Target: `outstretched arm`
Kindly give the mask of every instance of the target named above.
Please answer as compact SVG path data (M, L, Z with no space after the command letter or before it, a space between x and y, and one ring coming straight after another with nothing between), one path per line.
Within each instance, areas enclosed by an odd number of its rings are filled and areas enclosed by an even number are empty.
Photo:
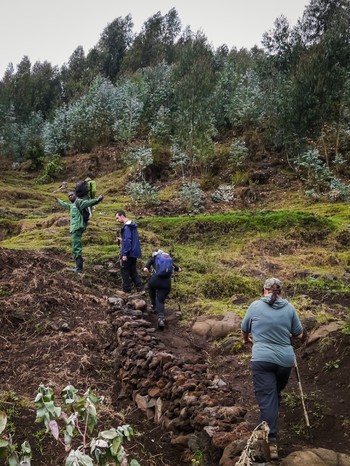
M71 203L66 202L58 198L56 195L52 194L52 197L64 208L68 210L70 210Z
M79 199L80 204L81 208L82 209L95 205L103 201L104 196L100 195L99 197L95 199L85 200L81 200Z

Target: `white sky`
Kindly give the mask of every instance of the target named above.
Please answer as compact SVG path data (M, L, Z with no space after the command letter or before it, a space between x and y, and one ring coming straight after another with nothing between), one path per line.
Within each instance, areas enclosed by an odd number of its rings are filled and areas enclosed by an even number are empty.
M136 33L140 31L144 22L159 11L164 15L173 7L177 10L183 29L188 25L194 33L200 29L215 48L225 43L231 49L245 47L249 49L255 45L261 46L262 34L271 29L276 18L283 13L293 27L306 9L309 0L100 0L1 0L0 31L0 80L10 62L12 62L16 72L17 66L26 54L32 63L47 61L54 65L62 66L78 46L82 46L86 54L97 43L104 28L116 18L125 16L130 13L134 23L133 31Z

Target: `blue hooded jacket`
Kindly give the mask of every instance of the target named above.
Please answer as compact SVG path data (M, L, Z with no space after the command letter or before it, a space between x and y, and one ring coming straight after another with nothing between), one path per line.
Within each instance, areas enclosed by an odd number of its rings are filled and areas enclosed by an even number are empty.
M124 225L121 230L122 245L121 250L121 256L126 256L136 258L140 258L142 257L140 244L137 227L136 223L132 221L127 221Z

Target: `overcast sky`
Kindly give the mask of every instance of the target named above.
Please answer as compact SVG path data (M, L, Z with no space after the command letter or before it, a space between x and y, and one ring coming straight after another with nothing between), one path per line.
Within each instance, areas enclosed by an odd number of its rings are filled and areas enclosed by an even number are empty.
M276 18L283 13L293 27L310 1L303 0L128 0L2 0L0 20L0 80L9 63L13 63L15 69L26 54L32 63L47 61L54 65L62 66L78 46L82 46L86 54L97 43L104 28L115 19L131 14L134 25L133 32L139 32L144 22L159 11L164 15L173 7L177 10L183 29L188 25L194 33L200 29L215 48L226 43L229 48L235 47L239 49L244 46L249 49L255 45L260 46L263 33L271 29Z

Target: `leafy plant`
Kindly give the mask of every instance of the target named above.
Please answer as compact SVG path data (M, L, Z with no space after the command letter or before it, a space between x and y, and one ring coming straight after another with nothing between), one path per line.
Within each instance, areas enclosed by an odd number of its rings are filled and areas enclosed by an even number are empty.
M248 149L246 146L245 141L241 138L237 138L235 139L234 139L230 146L229 151L229 162L235 166L237 168L243 166L249 154Z
M298 394L294 392L283 392L282 395L283 402L288 408L292 410L296 408L299 404L300 400L300 398Z
M223 184L218 187L218 189L213 192L211 196L212 200L217 203L223 202L227 203L234 199L234 187L230 185L225 185Z
M336 360L332 360L326 363L324 367L326 368L324 369L328 371L334 369L338 369L340 366L340 360L338 359Z
M145 182L132 182L127 185L127 190L132 200L135 204L144 206L145 207L157 205L159 204L158 189L149 183L144 181Z
M43 165L43 172L41 176L37 178L37 182L42 184L51 182L58 178L59 175L63 172L64 168L61 156L57 154L51 156L43 157L40 159Z
M10 434L3 434L0 440L0 459L2 459L10 466L31 466L31 448L28 442L26 441L22 443L20 451L17 451L17 444L13 442L13 436ZM4 412L0 412L0 434L4 433L7 423L7 417Z
M309 191L307 191L309 197L316 197L317 192L322 193L331 200L344 200L348 198L348 193L349 187L338 179L334 175L330 169L321 159L318 150L314 149L309 149L301 154L299 158L295 163L297 167L305 171L308 184L312 187Z
M90 389L82 396L78 395L77 391L72 385L68 385L61 393L62 402L67 412L55 404L53 389L40 384L35 401L35 405L37 409L36 423L44 423L47 431L51 433L56 440L63 445L68 455L65 466L92 466L96 465L105 466L112 464L119 466L128 466L127 456L123 446L123 440L132 440L134 433L131 426L125 425L99 432L96 437L91 437L97 422L97 412L96 407L100 400ZM131 460L130 466L140 466L136 460ZM73 448L73 443L80 443L77 447Z
M195 182L184 182L179 192L179 197L182 202L183 206L189 211L193 213L198 213L202 210L204 201L204 194L199 185L199 183Z
M202 451L201 450L197 450L195 451L194 451L192 456L191 463L192 465L197 466L201 466L203 463L204 455Z

